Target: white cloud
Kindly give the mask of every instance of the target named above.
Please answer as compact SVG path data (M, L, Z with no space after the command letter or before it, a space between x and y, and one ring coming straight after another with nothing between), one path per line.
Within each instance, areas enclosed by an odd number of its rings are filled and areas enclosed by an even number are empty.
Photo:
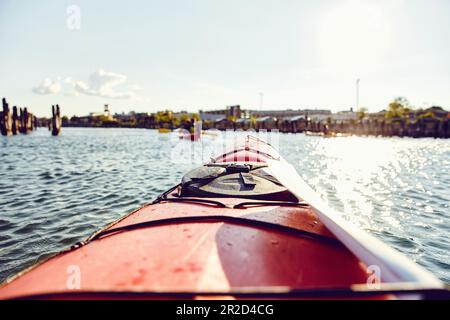
M31 90L36 94L46 95L55 94L59 93L61 90L61 84L56 80L54 81L49 78L45 78L37 87L35 87Z
M70 78L66 78L67 82L72 84L76 92L87 95L96 96L107 98L118 99L132 99L136 97L135 93L129 88L126 90L116 90L116 87L123 84L127 81L127 77L124 75L107 71L100 69L90 75L88 82L80 81L76 81Z
M88 81L79 80L69 76L67 77L58 77L54 80L47 78L38 86L32 89L35 94L54 94L62 92L66 96L75 96L84 95L95 96L104 98L119 99L127 99L140 100L144 99L135 92L143 90L138 84L127 85L127 76L120 74L99 69L90 75Z

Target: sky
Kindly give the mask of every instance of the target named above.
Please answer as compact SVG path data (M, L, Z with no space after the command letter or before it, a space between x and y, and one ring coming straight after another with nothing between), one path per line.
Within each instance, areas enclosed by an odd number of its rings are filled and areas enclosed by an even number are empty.
M112 112L153 112L164 109L196 111L200 109L218 109L238 104L247 109L326 109L338 111L356 108L356 82L359 78L360 106L375 112L386 108L395 97L404 96L416 107L439 105L450 110L450 0L229 0L150 0L108 1L70 0L51 1L0 0L0 96L7 98L10 105L25 106L39 116L49 116L52 104L59 103L65 115L83 115L103 111L103 104L109 104Z

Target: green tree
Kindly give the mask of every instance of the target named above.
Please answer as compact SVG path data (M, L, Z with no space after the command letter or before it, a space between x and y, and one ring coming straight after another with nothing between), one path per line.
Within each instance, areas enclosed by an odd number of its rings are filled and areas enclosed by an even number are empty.
M399 97L394 100L394 101L390 103L386 115L387 118L402 118L406 116L412 109L407 99L403 97Z

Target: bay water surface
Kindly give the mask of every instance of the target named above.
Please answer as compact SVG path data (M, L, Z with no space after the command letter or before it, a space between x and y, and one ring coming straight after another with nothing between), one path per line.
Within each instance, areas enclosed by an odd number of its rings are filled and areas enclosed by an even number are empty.
M150 202L157 196L179 182L183 174L199 165L216 151L222 151L219 136L206 136L202 142L181 141L176 134L161 134L154 130L128 129L63 128L60 136L52 137L46 129L40 129L27 136L0 137L0 282L38 261L72 245L125 214ZM301 134L276 134L270 139L283 157L295 166L300 175L315 189L330 206L342 212L346 218L408 256L446 282L450 282L450 140L361 137L331 138L312 137ZM227 133L227 139L244 133Z

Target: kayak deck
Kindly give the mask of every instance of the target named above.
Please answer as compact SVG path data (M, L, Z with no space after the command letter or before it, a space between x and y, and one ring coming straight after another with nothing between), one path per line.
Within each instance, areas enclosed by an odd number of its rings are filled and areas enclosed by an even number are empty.
M293 289L322 288L347 288L353 285L367 283L366 267L333 237L308 206L245 206L238 208L231 207L248 200L232 199L207 199L223 203L229 208L221 208L219 216L212 204L197 204L189 202L164 202L147 206L133 213L108 229L122 228L120 232L104 235L76 249L63 253L32 269L0 289L0 299L60 293L74 294L78 291L94 293L96 297L102 297L102 292L148 292L150 297L159 296L164 297L164 293L188 292L194 296L198 293L219 292L226 293L241 288L263 289L269 287L284 287ZM80 269L80 288L74 291L67 288L68 270L73 264ZM163 219L158 225L135 225Z
M93 299L111 298L126 299L134 298L143 299L226 297L245 298L351 298L389 299L394 296L371 292L364 293L369 277L366 266L335 237L319 219L314 209L296 197L296 202L257 200L238 196L224 197L180 197L179 188L175 187L159 197L155 202L125 216L72 249L60 253L20 274L0 288L0 299L18 298ZM246 142L211 160L211 165L216 166L238 163L265 164L268 159L279 160L280 156L271 146L257 139L248 137ZM71 287L75 269L78 273L78 286ZM356 285L362 285L363 290L352 294Z

